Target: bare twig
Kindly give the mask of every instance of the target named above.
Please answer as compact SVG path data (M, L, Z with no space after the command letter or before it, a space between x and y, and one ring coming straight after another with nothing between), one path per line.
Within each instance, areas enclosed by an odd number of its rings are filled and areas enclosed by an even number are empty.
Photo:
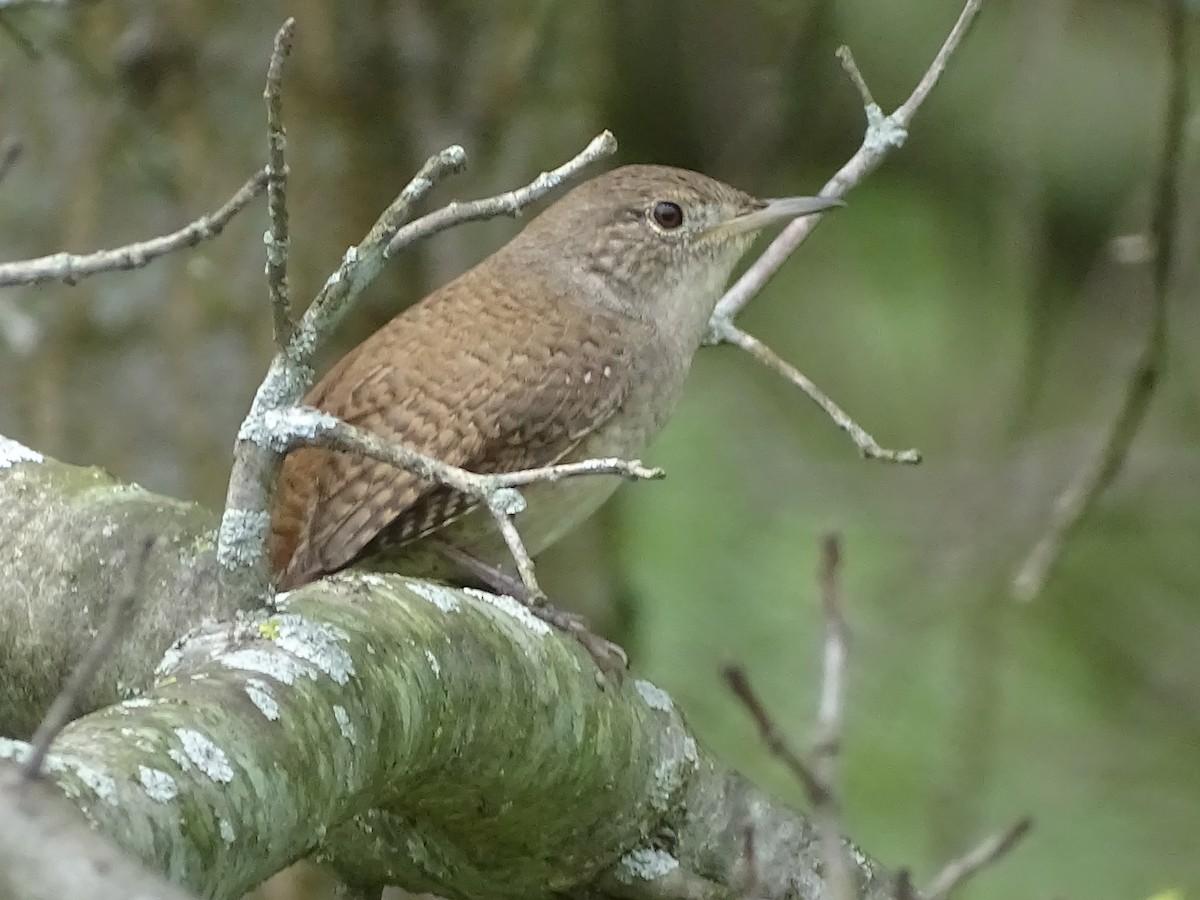
M753 689L743 666L730 664L721 671L731 691L747 710L757 725L761 739L768 749L783 762L801 784L814 807L824 803L825 788L807 762L797 753Z
M839 780L837 763L840 752L847 645L847 628L841 607L839 576L841 560L841 541L839 535L832 533L823 537L817 578L820 590L824 624L823 656L816 730L813 746L813 769L822 788L823 803L814 805L821 835L822 855L831 897L835 900L852 900L855 895L850 867L843 847L840 808L837 786Z
M265 440L275 449L285 453L301 447L313 447L359 455L383 462L466 494L486 506L492 515L513 557L525 586L536 599L543 596L534 574L532 561L512 521L513 517L525 508L525 501L516 488L539 482L552 482L580 476L615 475L633 479L655 479L663 477L662 469L645 467L640 461L612 458L587 460L504 473L480 474L446 463L399 443L389 441L311 408L294 407L280 411L270 411L264 415Z
M2 182L22 155L24 149L23 144L19 139L12 137L5 137L0 143L0 182Z
M714 331L723 340L739 347L752 355L755 359L799 388L826 412L838 427L847 433L865 458L901 463L913 464L921 462L921 453L915 448L896 450L884 448L867 432L799 370L784 360L757 338L744 331L730 320L723 320L712 324Z
M388 244L385 255L390 257L404 248L431 235L466 222L497 217L501 215L518 216L525 207L574 177L587 166L617 151L617 142L612 133L606 130L592 140L584 150L560 167L540 175L526 186L491 197L463 203L454 202L400 229Z
M841 63L844 70L859 93L865 110L878 106L848 46L842 45L835 54Z
M59 280L72 284L82 278L103 272L141 268L157 258L174 251L191 247L218 236L233 217L264 191L268 175L264 169L249 180L219 209L170 234L117 248L84 255L60 253L40 258L0 264L0 287Z
M832 533L823 537L817 578L820 589L825 631L820 702L818 712L818 727L814 750L818 761L834 758L839 750L842 716L842 702L848 638L848 631L841 607L839 576L841 561L841 540L838 534Z
M266 249L266 274L272 310L274 339L277 350L283 351L291 337L294 326L292 317L288 278L289 222L287 203L286 133L282 120L282 100L281 95L283 62L292 50L295 20L289 17L277 32L268 68L264 93L267 110L269 152L267 192L270 227L264 238Z
M951 56L958 48L977 16L983 0L967 0L959 17L935 58L907 100L891 116L884 116L870 96L848 50L838 54L864 98L868 127L860 148L821 189L820 196L840 198L860 183L880 165L891 151L903 143L913 117L941 76ZM732 319L763 286L822 220L822 213L792 221L727 292L718 304L714 313L716 319Z
M397 199L381 216L361 243L347 251L339 268L327 281L303 317L289 352L303 354L295 360L306 365L323 340L349 308L350 303L381 270L386 261L407 246L462 223L504 215L517 215L524 207L546 195L590 164L616 151L616 140L606 130L568 162L548 173L544 173L522 188L470 202L456 202L403 226L412 208L445 175L459 171L466 165L466 155L461 147L453 146L430 158Z
M839 49L838 56L863 100L868 125L861 147L822 188L820 197L840 198L877 168L891 151L904 143L912 118L941 76L951 56L961 43L979 12L982 0L967 0L959 17L935 58L907 100L890 115L885 115L875 102L848 49ZM746 342L754 339L733 326L733 320L743 307L752 299L821 221L824 215L816 214L792 221L777 237L764 252L726 292L715 308L710 324L709 340L715 343L730 342L747 349ZM921 456L915 451L884 451L874 439L795 369L770 366L803 389L829 413L836 423L852 437L865 457L893 462L920 463Z
M758 853L755 828L752 823L748 823L744 829L742 856L744 865L743 876L737 884L739 897L754 897L759 896L761 878L759 870Z
M327 280L301 319L286 353L297 365L308 365L319 348L367 285L379 274L387 260L386 246L420 201L445 177L462 171L466 165L466 154L461 146L453 145L429 158L391 204L383 212L359 244L347 250L339 267Z
M1024 817L1004 832L987 838L969 852L947 864L921 894L927 900L944 900L968 879L985 867L995 862L1013 849L1030 830L1033 823L1031 818Z
M128 630L128 625L140 594L148 557L156 542L152 536L144 541L137 558L127 572L126 589L111 601L111 606L103 626L53 702L30 741L30 753L23 765L23 776L30 781L39 776L51 743L68 723L81 695L88 687L114 647Z
M1142 349L1125 388L1120 407L1095 455L1081 467L1054 503L1049 524L1021 566L1012 583L1012 595L1019 601L1030 602L1042 592L1061 556L1065 546L1101 494L1106 490L1124 465L1160 380L1165 359L1167 330L1167 309L1175 252L1175 227L1188 100L1186 8L1184 0L1166 2L1166 29L1170 66L1161 167L1154 202L1151 226L1155 248L1151 318Z
M825 625L823 661L818 710L811 764L806 762L792 747L778 725L754 692L743 668L735 665L725 666L723 675L732 692L751 714L768 749L783 761L802 785L812 805L820 834L822 858L828 894L834 900L852 900L856 893L844 847L840 822L840 804L837 794L837 759L840 749L847 646L847 630L841 607L839 580L841 544L838 534L830 534L823 539L817 575Z
M330 276L297 325L286 349L277 354L241 429L220 529L218 554L229 577L252 570L254 586L268 584L266 550L270 497L286 447L265 425L268 413L279 414L296 405L312 384L312 357L363 289L379 273L391 252L465 221L517 213L602 156L616 151L616 140L606 130L568 163L540 176L523 188L468 203L455 203L400 228L414 206L440 178L465 166L465 151L455 145L430 158L397 199L384 212L361 243L347 251L339 268ZM497 520L511 549L515 547L511 523L501 525L499 519L512 516L524 502L512 486L490 486L481 497ZM606 463L620 463L620 473L635 477L656 477L636 463L603 460L584 463L577 472L554 468L540 473L518 473L522 483L600 473ZM517 561L525 574L533 570L518 554ZM398 462L421 476L439 480L438 474L424 474ZM479 482L472 482L466 493L479 490Z
M912 882L910 871L906 868L901 868L896 873L895 877L894 900L919 900L916 894L915 888Z

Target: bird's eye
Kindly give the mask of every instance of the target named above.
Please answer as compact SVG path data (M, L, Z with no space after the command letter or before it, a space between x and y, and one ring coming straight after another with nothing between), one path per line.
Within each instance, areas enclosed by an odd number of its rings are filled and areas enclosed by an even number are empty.
M651 212L654 220L660 227L666 230L673 230L679 228L683 223L683 210L678 204L670 201L658 201L654 206Z

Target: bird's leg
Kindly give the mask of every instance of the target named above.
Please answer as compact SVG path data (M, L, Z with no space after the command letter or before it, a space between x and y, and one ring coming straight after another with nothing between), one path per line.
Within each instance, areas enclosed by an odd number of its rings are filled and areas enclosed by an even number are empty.
M628 657L620 646L594 633L582 616L556 608L548 603L543 592L533 593L520 577L482 560L463 548L444 541L435 541L438 552L466 575L476 580L490 591L509 595L523 604L537 617L553 627L571 636L583 646L604 674L618 677L628 668Z

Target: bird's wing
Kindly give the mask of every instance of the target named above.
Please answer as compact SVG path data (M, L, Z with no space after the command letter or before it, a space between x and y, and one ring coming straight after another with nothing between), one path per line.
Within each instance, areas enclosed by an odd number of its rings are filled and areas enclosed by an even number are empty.
M549 465L564 457L622 406L630 387L632 343L619 337L632 326L560 301L531 315L505 298L485 297L475 310L454 309L455 334L439 333L449 318L432 297L387 325L344 358L312 391L305 402L359 427L470 471L492 473ZM281 474L272 522L272 560L280 589L292 588L350 565L374 539L386 532L386 544L392 548L421 538L465 514L476 504L470 498L396 468L352 454L306 449L288 455Z

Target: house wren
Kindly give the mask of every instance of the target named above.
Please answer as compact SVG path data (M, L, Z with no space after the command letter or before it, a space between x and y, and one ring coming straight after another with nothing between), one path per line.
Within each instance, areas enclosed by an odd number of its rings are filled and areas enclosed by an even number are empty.
M666 167L639 165L620 168L583 183L545 210L499 251L400 314L340 360L308 394L305 403L359 427L477 473L497 473L591 458L638 456L672 412L712 311L736 263L764 226L827 209L838 201L802 197L763 201L698 173ZM466 496L393 467L351 454L302 448L284 459L271 524L271 560L279 590L292 588L361 561L408 574L445 579L460 578L463 554L496 568L512 562L488 512ZM614 477L588 476L524 487L527 506L514 521L531 556L550 545L594 511L618 485Z

